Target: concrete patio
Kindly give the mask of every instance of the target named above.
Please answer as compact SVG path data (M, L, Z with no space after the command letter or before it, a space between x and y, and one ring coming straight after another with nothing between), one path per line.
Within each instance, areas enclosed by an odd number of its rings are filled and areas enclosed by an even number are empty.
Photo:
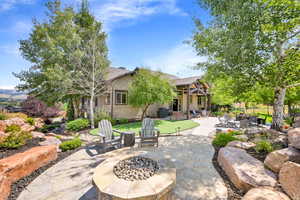
M89 200L96 199L96 191L92 183L93 170L102 162L108 158L118 155L132 153L132 151L142 151L145 155L149 155L158 160L162 160L168 162L176 168L177 172L176 186L174 192L174 199L191 200L223 200L227 199L227 190L221 178L215 169L211 161L214 154L214 149L211 144L211 139L207 136L213 131L211 126L213 123L208 117L206 120L210 121L209 128L205 128L204 120L200 120L201 125L190 132L185 132L184 136L170 137L163 137L159 139L159 148L154 148L150 147L146 148L124 148L103 154L97 152L97 148L90 146L75 153L50 168L32 182L19 196L18 200L29 200L33 199L38 200L76 200Z

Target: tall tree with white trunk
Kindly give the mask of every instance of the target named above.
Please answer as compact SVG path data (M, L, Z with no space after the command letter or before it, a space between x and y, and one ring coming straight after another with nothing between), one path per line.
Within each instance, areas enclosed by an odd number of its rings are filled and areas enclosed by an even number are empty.
M209 69L217 73L224 73L232 77L236 85L240 86L242 92L254 86L258 83L263 86L273 88L274 93L273 120L272 128L280 130L283 124L284 102L287 88L296 87L300 85L300 59L299 46L300 24L300 2L296 0L234 0L230 1L222 0L199 0L200 5L210 10L213 17L211 23L205 27L200 21L196 19L197 31L194 35L193 43L199 55L208 57L207 61L198 65L200 68Z
M84 97L89 98L89 115L91 123L91 127L94 128L94 107L95 97L104 93L105 89L105 73L109 64L108 55L108 50L106 44L106 35L102 30L102 26L101 22L97 21L94 16L90 14L87 1L83 0L81 8L78 13L71 7L62 8L60 0L54 0L47 3L48 10L47 15L47 19L42 23L35 21L32 32L27 40L20 40L21 45L20 49L24 58L34 64L30 69L15 75L21 80L21 84L17 88L21 90L27 90L33 95L49 103L53 103L66 100L75 100L77 106L79 97Z

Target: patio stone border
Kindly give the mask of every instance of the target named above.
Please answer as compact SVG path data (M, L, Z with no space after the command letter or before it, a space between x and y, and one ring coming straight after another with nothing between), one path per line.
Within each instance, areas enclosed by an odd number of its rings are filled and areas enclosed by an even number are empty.
M143 152L133 152L124 156L117 156L106 160L102 163L96 168L94 173L93 180L94 185L98 188L98 199L109 199L113 197L117 199L135 199L142 200L146 199L149 200L164 199L168 199L171 195L172 190L175 186L176 182L176 169L161 163L158 161L160 169L151 177L145 180L127 181L119 178L114 174L113 169L116 164L122 160L137 156L142 156L148 158L155 160L155 159L148 155L147 156L143 156Z

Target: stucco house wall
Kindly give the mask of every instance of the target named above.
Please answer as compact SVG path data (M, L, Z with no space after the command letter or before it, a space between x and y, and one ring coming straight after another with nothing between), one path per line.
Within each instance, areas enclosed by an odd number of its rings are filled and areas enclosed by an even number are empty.
M108 86L108 91L106 92L110 94L110 103L109 105L105 104L105 100L106 98L105 96L101 96L97 98L98 102L96 109L98 111L105 111L110 114L113 109L113 118L140 119L142 115L142 108L139 108L133 107L127 103L128 104L122 105L117 105L116 102L116 96L115 91L116 91L120 90L129 92L128 91L130 85L133 80L133 76L130 74L124 76L112 81ZM159 108L164 107L168 108L169 106L170 105L153 104L155 105L150 105L147 111L146 115L152 117L157 117L157 112Z

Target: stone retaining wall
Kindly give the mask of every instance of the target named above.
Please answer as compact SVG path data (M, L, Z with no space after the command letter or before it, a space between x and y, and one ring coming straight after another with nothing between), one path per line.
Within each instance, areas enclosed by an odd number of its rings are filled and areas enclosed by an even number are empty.
M11 184L24 177L30 175L34 171L43 166L56 159L57 157L57 148L55 144L50 146L41 146L35 147L22 153L18 153L14 155L0 160L0 200L6 200L10 193L10 188Z

